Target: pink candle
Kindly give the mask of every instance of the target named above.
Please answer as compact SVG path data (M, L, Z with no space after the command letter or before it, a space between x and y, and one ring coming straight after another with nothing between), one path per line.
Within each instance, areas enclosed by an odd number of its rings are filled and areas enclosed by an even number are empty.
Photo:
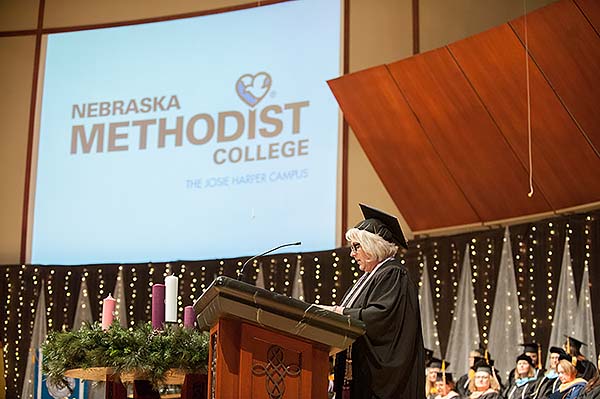
M194 328L194 322L195 317L194 310L192 306L186 306L184 309L184 328Z
M112 297L110 293L103 301L102 314L102 329L107 330L113 322L114 313L116 304L116 300Z
M165 321L165 284L154 284L152 287L152 325L153 329L157 330L161 330Z

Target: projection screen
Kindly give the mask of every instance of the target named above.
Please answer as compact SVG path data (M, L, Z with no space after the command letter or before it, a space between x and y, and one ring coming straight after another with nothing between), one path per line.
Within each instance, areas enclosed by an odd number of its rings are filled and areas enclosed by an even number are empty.
M28 250L29 264L127 263L226 258L253 255L280 244L301 240L302 246L292 249L300 252L334 248L339 245L339 199L340 117L337 104L325 81L341 75L342 9L340 0L302 0L184 19L127 26L60 33L46 35L40 67L39 104L32 170Z

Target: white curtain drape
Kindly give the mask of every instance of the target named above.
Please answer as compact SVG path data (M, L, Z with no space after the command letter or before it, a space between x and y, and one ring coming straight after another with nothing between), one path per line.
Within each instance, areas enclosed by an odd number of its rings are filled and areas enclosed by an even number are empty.
M495 367L502 373L503 381L507 380L508 374L515 364L516 357L522 352L522 347L517 345L523 342L523 335L514 266L509 230L507 226L504 234L503 245L497 281L492 318L490 326L488 350L495 360Z
M577 303L570 251L569 239L566 235L558 289L556 296L556 303L554 307L551 336L549 342L548 347L555 346L561 347L565 341L564 335L576 336L575 327L575 321L577 310ZM549 368L549 352L546 359L546 368Z
M596 354L596 350L594 330L593 313L591 298L588 266L586 262L584 269L580 293L575 325L576 337L579 336L582 342L586 343L588 345L582 347L582 353L591 361L595 363L597 359Z
M472 276L469 249L469 245L467 243L462 267L456 304L455 305L452 325L450 331L448 345L445 358L450 362L449 371L453 372L457 375L461 375L467 372L469 367L469 361L468 357L471 350L478 347L480 342L478 322L475 305L475 299L472 281Z

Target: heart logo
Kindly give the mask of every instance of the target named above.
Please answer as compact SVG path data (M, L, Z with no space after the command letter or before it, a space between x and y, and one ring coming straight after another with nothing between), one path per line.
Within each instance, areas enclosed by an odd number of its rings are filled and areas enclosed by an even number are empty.
M245 103L251 107L253 107L259 103L266 95L271 87L272 80L270 75L265 72L260 72L255 75L247 74L241 76L236 83L236 91L238 95Z

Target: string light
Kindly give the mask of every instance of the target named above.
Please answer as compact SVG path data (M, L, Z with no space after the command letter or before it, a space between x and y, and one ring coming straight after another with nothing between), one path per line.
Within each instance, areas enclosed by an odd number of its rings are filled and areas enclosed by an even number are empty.
M0 310L4 316L4 322L0 326L3 338L5 370L8 390L19 391L18 382L23 379L24 369L16 367L26 359L29 338L34 328L35 311L42 281L47 301L45 311L49 329L58 329L69 323L78 284L92 281L95 286L81 292L92 301L93 312L97 312L102 299L113 289L115 270L120 271L127 293L128 324L136 323L135 315L149 320L151 312L150 295L152 284L163 280L162 268L149 263L141 267L130 265L73 268L43 267L24 265L1 268L3 300ZM591 214L581 218L571 218L577 223L565 223L566 218L543 221L516 229L514 268L517 285L517 295L525 335L541 341L548 332L555 312L554 307L559 275L563 241L577 238L578 250L572 253L580 269L570 270L571 277L583 267L589 271L598 259L593 252L596 248L594 240L598 221ZM406 265L411 273L422 272L427 266L432 277L430 282L434 299L434 326L451 327L439 322L448 320L447 310L452 320L459 286L461 256L464 252L465 238L450 238L426 238L409 251L399 254L400 263ZM315 302L336 304L350 284L354 284L361 273L345 251L340 257L334 252L327 252L321 256L295 257L300 276L311 279L312 286L308 296ZM495 238L487 232L468 238L468 252L471 257L472 279L477 294L475 303L480 320L482 342L487 343L492 332L490 325L494 305L492 301L496 289L495 270L499 256ZM167 264L167 272L178 270L182 288L178 300L181 315L184 301L188 305L205 290L216 275L234 275L232 269L241 267L243 260L236 259L228 263L221 261L208 264L196 263L192 266ZM295 283L293 279L295 270L291 265L294 258L285 257L281 265L277 266L281 259L272 257L265 272L268 288L281 293L290 293ZM441 330L434 338L438 345L440 336L446 336L448 331ZM585 306L590 306L590 298L585 296ZM9 336L18 338L13 342L6 342ZM575 299L575 291L568 293Z

